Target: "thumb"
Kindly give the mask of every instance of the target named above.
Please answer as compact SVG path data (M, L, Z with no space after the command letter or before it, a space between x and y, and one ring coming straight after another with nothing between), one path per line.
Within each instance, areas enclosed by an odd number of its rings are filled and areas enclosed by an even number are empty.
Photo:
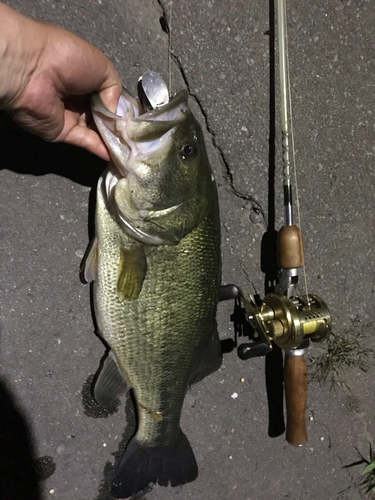
M120 80L117 72L110 61L108 61L109 68L108 69L108 77L104 82L99 90L99 95L103 103L111 112L116 113L118 103L122 88Z

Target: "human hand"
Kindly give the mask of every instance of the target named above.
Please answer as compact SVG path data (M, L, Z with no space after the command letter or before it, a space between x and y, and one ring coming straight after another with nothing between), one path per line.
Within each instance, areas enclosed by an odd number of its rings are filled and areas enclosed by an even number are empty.
M61 141L82 147L108 161L109 152L94 127L90 109L90 93L97 91L108 108L115 112L121 89L121 83L118 75L111 62L101 51L84 40L63 29L31 20L0 3L0 109L4 109L18 125L48 141L56 142Z

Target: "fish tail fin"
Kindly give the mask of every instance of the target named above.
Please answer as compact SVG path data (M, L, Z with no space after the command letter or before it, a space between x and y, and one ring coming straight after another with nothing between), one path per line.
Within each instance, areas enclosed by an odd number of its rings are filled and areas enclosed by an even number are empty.
M170 481L171 486L178 486L195 480L198 474L198 469L192 448L185 434L181 431L178 439L173 445L167 446L151 446L140 443L135 437L131 439L125 451L117 468L112 484L111 494L117 498L126 498L142 490L150 483L160 483L158 484L166 487Z

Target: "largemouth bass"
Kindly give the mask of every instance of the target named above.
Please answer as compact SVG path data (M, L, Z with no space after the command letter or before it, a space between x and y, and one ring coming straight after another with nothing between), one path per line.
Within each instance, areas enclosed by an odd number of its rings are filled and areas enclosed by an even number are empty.
M189 109L187 91L181 91L168 103L146 112L139 103L123 90L115 115L105 108L98 95L93 97L92 108L97 127L110 151L111 162L99 181L97 189L96 234L85 260L84 274L87 281L94 280L94 304L98 331L110 349L94 388L94 395L99 404L106 405L123 391L126 383L133 389L137 405L138 425L137 432L128 445L117 468L112 486L112 494L119 498L125 498L143 489L150 483L176 486L195 480L199 471L192 449L180 426L180 417L185 395L189 387L220 367L222 356L215 318L220 277L220 232L217 190L207 157L201 128Z

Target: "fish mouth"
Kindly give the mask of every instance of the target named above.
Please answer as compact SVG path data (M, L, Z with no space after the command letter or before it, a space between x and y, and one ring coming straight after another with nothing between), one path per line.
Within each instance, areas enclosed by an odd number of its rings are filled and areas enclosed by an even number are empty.
M188 94L186 90L179 91L170 101L149 110L145 110L138 100L134 99L124 88L118 102L116 113L112 113L103 103L98 94L93 95L91 103L93 116L99 132L110 152L111 162L108 169L103 175L102 192L107 208L124 232L133 238L145 244L154 245L176 244L180 240L173 232L165 228L163 222L171 213L180 210L182 203L171 206L165 206L157 210L145 205L143 209L134 205L129 186L133 179L137 177L143 169L149 168L147 164L154 158L154 163L168 153L172 143L172 137L178 125L186 119L189 111L187 103L188 99Z
M111 159L122 175L126 176L133 171L132 164L142 162L168 151L173 134L179 124L185 120L188 109L188 94L186 90L180 91L167 103L150 111L145 111L139 102L132 97L124 88L118 102L116 113L112 113L103 103L98 93L92 96L91 104L94 120L100 134L110 151Z

